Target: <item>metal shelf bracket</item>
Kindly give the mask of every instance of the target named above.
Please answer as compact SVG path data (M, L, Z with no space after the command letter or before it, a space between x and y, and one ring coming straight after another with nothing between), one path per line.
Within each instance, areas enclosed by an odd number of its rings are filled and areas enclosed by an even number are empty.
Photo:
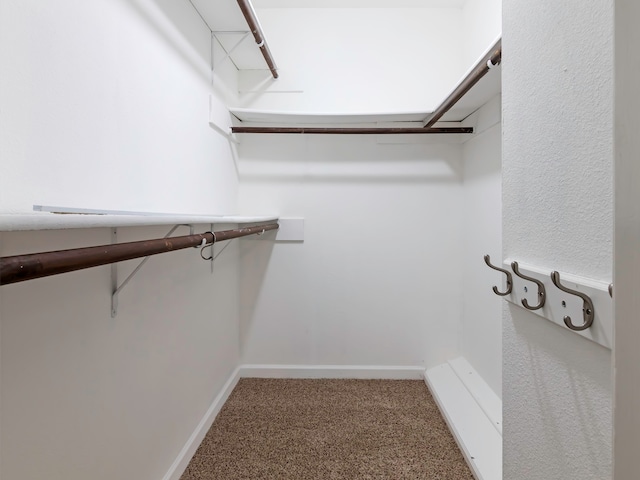
M111 317L114 318L117 316L118 308L118 298L119 294L129 282L139 271L151 256L147 256L141 261L126 279L118 286L118 270L117 263L111 263ZM167 238L181 226L189 227L190 231L190 235L193 235L195 230L194 225L188 224L174 225L170 231L166 234L164 238ZM117 228L111 228L111 244L117 244Z
M223 57L216 61L213 66L214 70L218 68L218 66L228 59L230 59L232 55L239 46L250 36L251 32L249 31L221 31L217 32L212 32L212 35L217 41L225 53ZM242 35L239 41L232 46L229 50L226 49L222 42L218 37L218 35L225 35L223 34L232 35Z

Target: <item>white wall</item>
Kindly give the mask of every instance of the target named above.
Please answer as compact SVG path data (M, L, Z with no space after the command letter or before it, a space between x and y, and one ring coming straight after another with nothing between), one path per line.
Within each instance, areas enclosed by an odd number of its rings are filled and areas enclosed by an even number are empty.
M412 112L431 111L440 103L470 65L464 64L461 57L462 41L462 10L457 8L258 8L258 15L281 75L277 81L270 80L268 72L240 72L241 107L295 112L348 113ZM270 93L262 95L251 93L265 90Z
M240 209L246 213L269 211L306 218L305 243L275 244L246 240L224 252L214 276L193 250L152 259L121 296L119 317L109 317L109 276L107 266L0 289L1 447L3 478L161 478L239 359L246 363L394 365L436 365L461 353L463 204L476 190L463 194L463 150L458 145L378 145L374 138L255 137L244 138L238 166L242 178ZM209 95L212 91L233 103L236 74L226 64L211 80L209 32L186 0L61 1L54 5L8 0L0 5L0 57L5 73L0 78L1 212L26 212L35 204L91 208L194 213L227 213L236 209L236 165L228 143L207 126ZM245 95L244 105L282 110L362 112L431 110L440 101L469 65L460 60L462 17L461 9L358 10L344 9L328 45L317 44L333 12L307 10L290 13L313 21L304 25L286 18L269 27L266 10L259 12L284 77L275 90L303 88L305 94L266 94L258 101ZM1 234L1 255L109 242L108 229L99 230ZM495 130L465 148L467 160L495 152ZM160 228L121 229L120 240L155 237L166 233ZM473 187L483 189L482 172L467 164L466 178ZM330 77L318 71L323 62L336 70ZM476 361L487 372L495 358ZM254 74L239 74L243 89ZM343 49L345 39L358 43L352 50ZM388 26L407 22L392 36ZM496 390L496 370L487 374ZM361 75L367 66L380 75Z
M461 253L462 263L463 309L461 339L461 352L499 397L502 390L502 333L501 308L502 300L493 293L491 285L501 285L501 274L486 267L482 256L489 254L494 264L500 264L502 252L501 141L501 126L500 122L463 145L464 168L463 173L462 205L463 245Z
M0 150L4 156L0 180L0 210L5 213L30 211L33 204L103 209L187 213L228 213L234 210L236 181L233 163L229 162L227 142L211 132L207 122L211 88L210 49L210 32L187 0L106 0L45 2L3 0L0 22L0 56L4 73L0 78Z
M201 261L198 251L190 249L152 258L120 294L118 316L110 318L110 268L105 266L3 287L0 291L2 426L2 479L22 478L68 480L132 478L154 480L162 478L236 366L239 357L238 338L237 246L230 246L219 259L213 276L208 262ZM18 233L2 233L1 256L109 243L109 229ZM119 241L162 237L168 228L119 229ZM133 261L120 265L121 281L132 269Z
M251 294L251 301L243 301L241 314L242 362L251 363L433 366L457 355L460 323L461 222L462 189L461 180L461 149L459 145L377 145L374 137L298 136L255 135L244 139L240 149L240 203L242 211L251 211L258 207L280 212L281 216L300 216L305 218L305 243L275 245L261 279L254 277L254 257L243 250L242 292Z
M637 294L640 283L640 269L638 251L640 240L640 164L637 160L640 152L640 142L637 113L640 108L640 98L637 94L637 87L640 81L640 66L637 60L636 46L640 43L640 33L637 27L640 17L640 6L637 2L615 1L615 195L615 275L614 279L615 327L615 406L614 473L616 479L621 480L639 477L637 446L640 442L640 414L638 408L640 400L640 379L638 339L640 335L638 317L640 302Z
M445 185L432 180L430 157L441 148L462 159L461 146L375 145L375 139L243 136L240 150L241 208L249 212L258 207L307 218L308 238L304 245L275 245L261 288L256 280L246 280L259 292L257 304L243 307L243 361L254 363L434 364L465 353L499 395L501 386L500 302L481 288L494 278L481 261L487 250L500 258L500 136L498 127L464 146L468 186L463 187L460 169ZM501 3L493 0L443 8L260 8L258 12L282 77L273 83L264 72L239 72L242 106L278 111L345 112L415 111L432 109L446 96L463 74L501 33ZM445 224L457 225L461 238L445 233L446 248L434 250L399 236L406 258L386 255L372 263L378 249L367 241L367 234L350 229L339 241L329 236L335 227L347 225L352 216L360 223L381 224L385 227L410 223L420 236L431 236ZM402 328L385 330L391 310L402 309ZM444 289L437 273L457 265L461 271L447 273L455 282ZM401 273L419 262L436 265L436 270ZM455 290L468 296L465 302L441 293ZM381 276L395 279L390 283L370 280ZM441 309L447 309L447 318L437 318ZM480 319L473 305L482 304ZM377 346L385 336L386 350ZM265 89L265 94L241 92ZM423 290L414 288L423 282L428 287ZM420 223L426 213L430 223ZM248 267L242 278L249 279ZM463 306L466 312L460 325Z
M503 255L526 263L606 282L612 281L612 99L613 10L611 1L561 1L543 0L536 2L504 2L503 30ZM505 305L503 341L504 478L522 480L545 479L606 479L611 477L611 352L512 305Z
M27 212L35 203L90 208L193 213L230 213L236 208L237 175L229 145L208 126L209 95L212 91L210 65L210 32L187 0L109 0L40 2L35 0L8 0L0 2L0 150L2 154L0 181L0 212ZM110 268L101 267L0 288L1 477L7 479L162 479L239 360L238 246L232 246L219 258L215 275L194 249L153 257L121 294L118 317L110 318ZM108 229L9 233L0 234L0 255L7 255L109 243ZM119 241L164 236L168 228L120 228ZM225 87L216 76L215 92L234 91ZM132 267L129 262L121 268L122 278Z

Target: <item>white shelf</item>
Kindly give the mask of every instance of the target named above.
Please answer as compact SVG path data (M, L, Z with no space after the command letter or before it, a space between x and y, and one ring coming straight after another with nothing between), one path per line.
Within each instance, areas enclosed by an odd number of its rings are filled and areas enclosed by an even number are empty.
M394 112L366 112L356 113L322 112L269 111L246 108L230 107L229 111L245 126L258 126L275 125L284 127L291 126L309 126L313 125L334 126L389 126L394 123L404 123L408 125L396 125L412 127L408 123L419 122L421 127L424 121L430 117L433 111ZM501 68L493 68L444 115L439 122L461 122L501 93ZM458 86L494 46L498 38L461 77L451 90L452 93ZM449 91L444 99L449 96Z
M277 220L279 216L251 216L229 215L188 215L166 214L146 215L124 214L58 214L47 212L35 212L22 214L0 214L0 231L23 231L115 227L157 226L164 225L191 224L236 224L259 223Z
M298 112L276 111L262 111L244 108L229 108L230 112L242 122L278 124L278 125L323 124L331 125L336 124L368 124L382 122L422 122L431 112L362 113L354 114L340 113Z

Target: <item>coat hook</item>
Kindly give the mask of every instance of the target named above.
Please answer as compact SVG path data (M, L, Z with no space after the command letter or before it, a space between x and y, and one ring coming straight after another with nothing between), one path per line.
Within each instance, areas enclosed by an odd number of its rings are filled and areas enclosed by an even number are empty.
M610 285L609 283L608 290L609 294L612 299L613 295L613 283L611 283Z
M560 283L560 274L556 270L550 273L552 281L557 288L567 293L578 296L583 299L583 310L584 324L580 326L577 326L573 324L570 316L564 316L563 319L566 326L572 330L579 331L587 329L592 325L594 318L594 307L590 297L583 293L575 290L570 289Z
M511 264L512 269L516 275L523 279L534 283L537 285L539 302L537 305L531 306L526 298L521 301L522 305L527 309L532 310L537 310L543 307L545 303L546 299L546 292L544 284L540 281L536 279L523 274L519 270L519 264L514 260Z
M485 263L491 268L506 274L507 278L506 283L508 289L504 292L500 292L496 286L491 287L496 295L503 296L509 295L512 291L512 286L513 286L511 273L509 271L495 266L490 263L490 257L487 253L484 257Z

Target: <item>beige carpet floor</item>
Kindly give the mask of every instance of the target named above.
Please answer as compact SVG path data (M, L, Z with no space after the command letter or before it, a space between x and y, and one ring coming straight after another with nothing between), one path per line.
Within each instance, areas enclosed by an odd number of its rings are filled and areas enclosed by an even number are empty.
M473 477L424 382L417 380L307 380L241 379L216 419L180 480L291 479L299 480L350 479L393 479L472 480Z

